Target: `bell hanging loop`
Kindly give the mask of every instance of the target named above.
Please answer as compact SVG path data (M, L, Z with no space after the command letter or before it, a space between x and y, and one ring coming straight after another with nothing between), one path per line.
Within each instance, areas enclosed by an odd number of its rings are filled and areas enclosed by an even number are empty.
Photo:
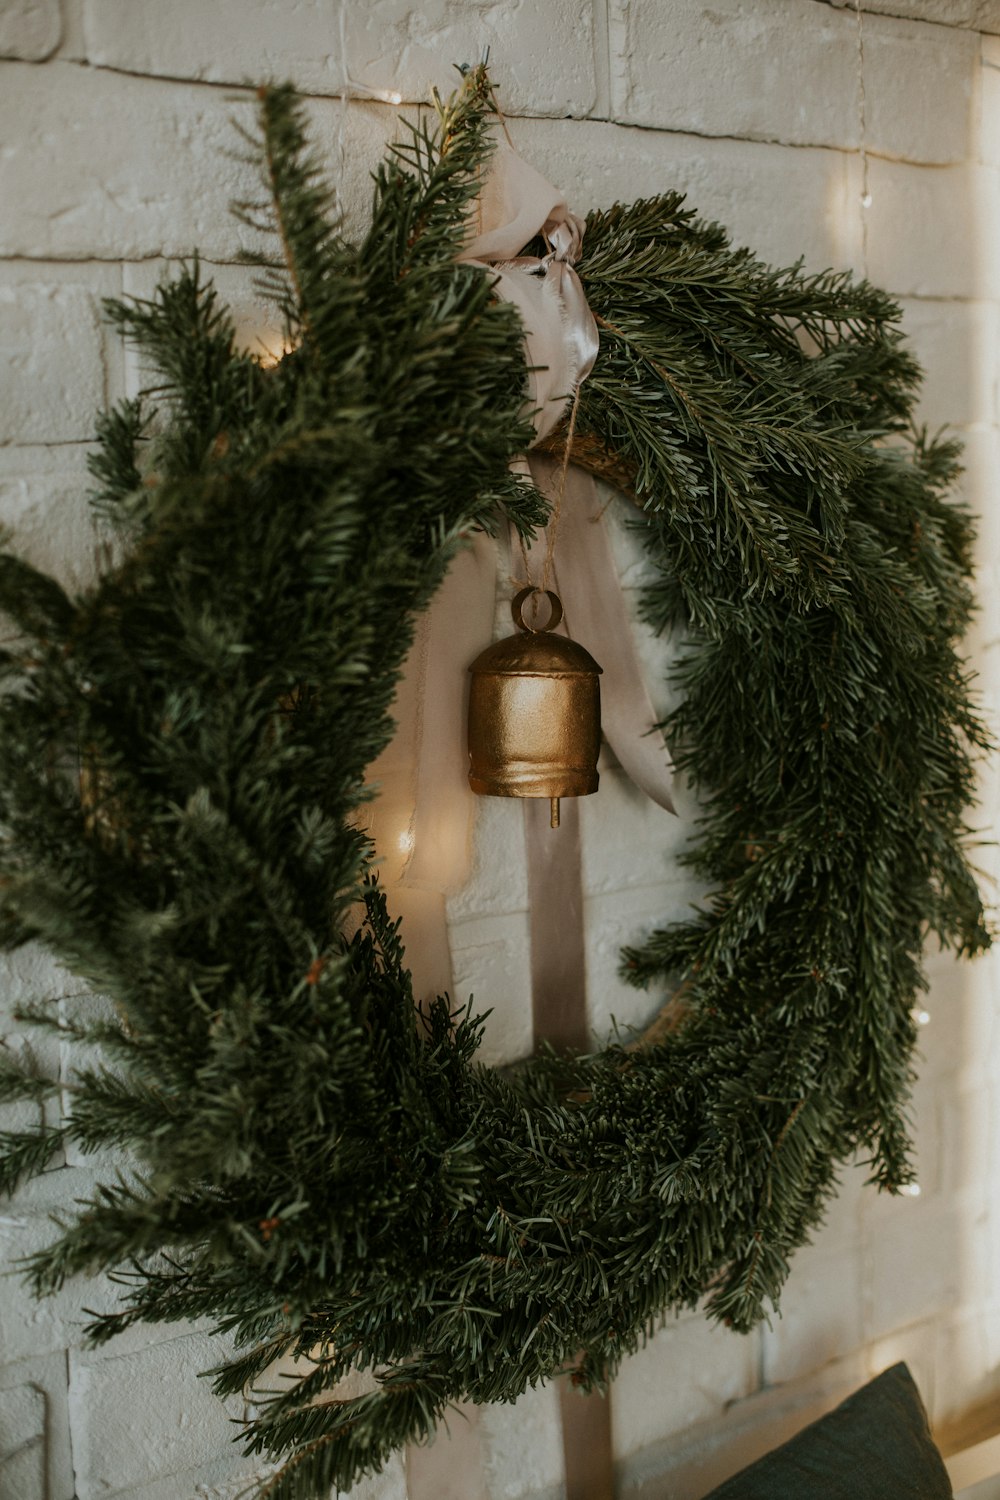
M512 599L511 612L519 633L492 644L472 662L468 731L470 761L469 782L473 792L483 795L549 799L552 828L559 826L559 802L562 797L590 795L598 789L597 761L600 745L600 666L582 646L565 636L553 633L563 617L562 603L556 593L527 586ZM540 626L525 619L525 606L530 597L544 595L551 610L547 622Z
M522 631L532 634L538 634L554 631L563 619L563 607L559 596L550 589L538 589L530 585L520 590L511 601L511 613L515 623ZM523 608L526 600L543 592L549 604L551 613L547 623L543 626L527 623L523 617Z

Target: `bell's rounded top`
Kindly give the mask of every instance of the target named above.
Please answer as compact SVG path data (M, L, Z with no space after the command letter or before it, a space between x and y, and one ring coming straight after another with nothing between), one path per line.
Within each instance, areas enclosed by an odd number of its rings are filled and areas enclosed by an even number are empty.
M537 676L592 676L602 674L602 669L586 649L570 639L544 631L522 633L502 639L484 650L471 664L469 671L474 674Z

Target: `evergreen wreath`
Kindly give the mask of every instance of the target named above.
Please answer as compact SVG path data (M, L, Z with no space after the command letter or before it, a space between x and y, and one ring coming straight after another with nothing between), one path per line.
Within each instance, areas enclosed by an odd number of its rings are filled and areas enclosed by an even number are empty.
M66 1081L0 1049L0 1098L70 1100L61 1122L2 1136L1 1189L45 1168L62 1146L129 1148L136 1169L103 1185L27 1268L36 1294L50 1293L74 1272L107 1270L124 1288L119 1308L88 1326L97 1343L136 1323L208 1317L237 1347L212 1378L222 1395L252 1388L279 1356L306 1360L244 1427L246 1449L284 1464L259 1492L276 1500L308 1500L380 1466L401 1443L425 1440L452 1401L505 1401L570 1366L583 1389L603 1385L669 1309L707 1299L708 1314L746 1331L777 1301L791 1254L820 1222L842 1162L860 1152L889 1191L910 1180L905 1116L925 934L972 954L989 942L965 852L973 754L987 745L956 644L970 616L970 517L947 497L957 449L911 428L918 374L886 294L841 274L769 269L669 194L589 215L580 274L601 332L601 355L581 394L571 455L631 493L655 576L644 592L645 619L689 639L676 675L685 697L664 726L676 761L699 790L703 814L689 860L714 890L702 910L625 951L624 970L636 985L681 987L641 1045L490 1070L475 1062L482 1019L441 996L416 1024L404 949L357 823L366 767L392 736L391 700L413 629L469 528L542 524L545 501L508 463L529 444L520 325L484 270L454 262L491 145L490 83L481 68L377 169L371 229L357 246L342 237L292 89L263 88L253 146L265 192L239 210L276 248L257 262L295 347L274 369L235 347L232 321L194 262L147 301L109 303L110 318L160 372L159 407L128 400L100 419L95 501L125 541L96 584L74 596L9 552L0 559L0 602L20 633L4 654L0 717L0 896L5 943L42 940L94 993L73 1010L39 998L21 1016L97 1049ZM376 1391L345 1401L327 1394L351 1368L377 1372ZM359 902L367 917L352 938L344 931Z

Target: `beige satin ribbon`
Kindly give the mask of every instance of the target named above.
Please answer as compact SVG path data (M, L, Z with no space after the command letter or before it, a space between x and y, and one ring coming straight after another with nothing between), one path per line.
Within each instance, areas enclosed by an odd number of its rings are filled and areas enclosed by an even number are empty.
M474 798L468 787L465 719L468 696L468 665L492 637L495 561L492 542L479 534L453 564L424 619L404 672L404 681L417 680L418 692L402 692L395 711L399 729L390 752L405 757L407 774L385 779L381 763L372 768L371 779L383 782L377 819L388 836L376 839L387 885L444 894L459 889L470 871ZM462 251L462 261L490 266L497 295L517 305L524 326L528 403L539 440L561 420L578 383L589 373L598 349L597 329L573 265L581 250L583 225L554 187L503 143L498 143L479 201L479 226ZM565 473L557 565L560 590L575 634L602 665L602 724L616 756L637 785L658 804L673 812L669 756L642 678L629 621L592 479L571 465ZM418 994L425 995L441 987L440 937L426 953L422 934L409 931L407 949ZM530 457L532 477L555 499L555 471L540 458ZM518 257L517 250L540 233L551 249L544 257Z
M470 238L459 257L460 262L484 266L493 273L495 295L516 305L524 328L529 404L538 440L549 434L561 419L576 388L591 371L599 351L599 333L574 265L581 252L585 221L571 212L561 194L506 144L498 142L478 202L479 231ZM540 234L550 249L545 256L524 256L519 253L525 244Z
M558 546L551 559L552 586L562 599L568 635L589 650L601 666L601 718L603 735L631 781L653 801L671 813L676 813L672 792L671 761L638 661L630 617L619 581L600 499L593 476L571 464L563 477L556 462L529 453L529 468L537 486L552 500L562 487ZM527 557L534 576L538 576L542 549L536 541Z

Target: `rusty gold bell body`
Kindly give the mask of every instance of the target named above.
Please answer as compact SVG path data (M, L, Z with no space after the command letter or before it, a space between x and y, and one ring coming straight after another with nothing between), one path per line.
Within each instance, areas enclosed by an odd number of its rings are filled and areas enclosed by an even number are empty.
M512 600L512 615L521 633L495 643L479 655L469 668L472 677L468 726L470 762L469 783L474 792L487 795L551 799L553 828L558 826L560 797L589 795L597 790L599 778L596 766L600 745L600 666L582 646L552 632L562 617L562 604L553 592L545 590L552 612L547 625L539 630L525 623L521 608L535 589L527 587Z

